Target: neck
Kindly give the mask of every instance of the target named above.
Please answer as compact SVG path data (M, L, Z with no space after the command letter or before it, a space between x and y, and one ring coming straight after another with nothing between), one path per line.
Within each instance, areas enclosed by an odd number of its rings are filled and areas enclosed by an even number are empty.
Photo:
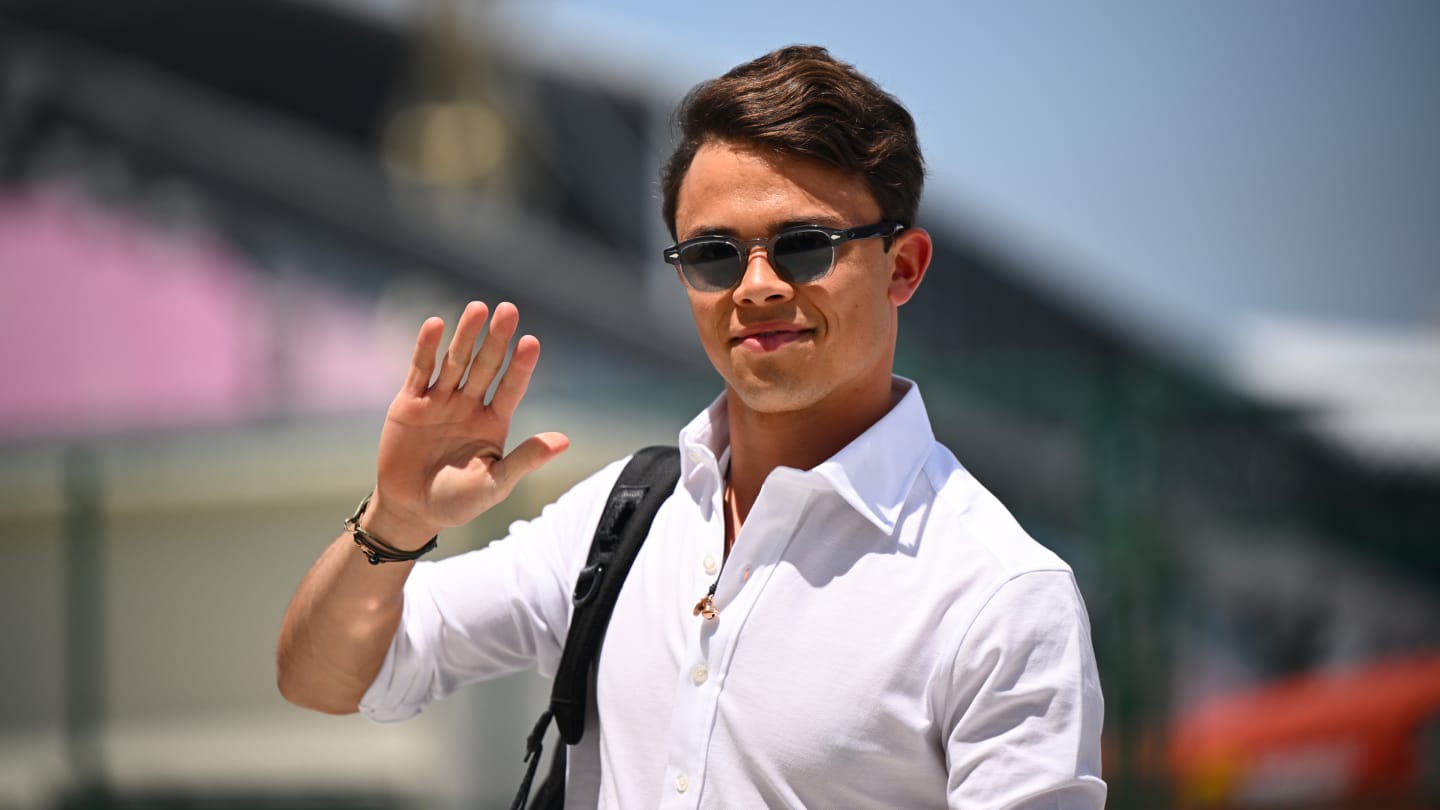
M759 412L748 408L732 388L726 391L730 449L728 484L733 504L734 533L738 533L739 523L746 517L768 475L780 465L807 471L834 455L888 413L896 400L889 375L879 384L827 397L825 401L801 410L775 413Z

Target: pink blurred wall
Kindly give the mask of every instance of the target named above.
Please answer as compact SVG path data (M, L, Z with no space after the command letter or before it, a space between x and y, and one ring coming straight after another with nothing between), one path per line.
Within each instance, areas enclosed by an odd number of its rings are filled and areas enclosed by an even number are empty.
M194 233L177 234L60 194L0 195L0 439L56 436L242 422L280 410L315 412L383 407L399 381L394 341L376 317L376 304L312 282L262 274L219 240Z

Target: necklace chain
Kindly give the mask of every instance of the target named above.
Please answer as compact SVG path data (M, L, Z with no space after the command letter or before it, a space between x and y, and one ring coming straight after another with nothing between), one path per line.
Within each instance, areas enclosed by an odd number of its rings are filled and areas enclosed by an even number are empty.
M735 511L733 491L727 481L722 499L725 510L725 537L723 541L725 549L723 554L720 568L714 581L710 585L705 595L697 602L692 611L693 615L702 617L707 621L716 619L719 612L714 603L714 598L718 585L719 578L723 573L725 564L728 560L728 553L731 541L732 527L738 523L738 516Z

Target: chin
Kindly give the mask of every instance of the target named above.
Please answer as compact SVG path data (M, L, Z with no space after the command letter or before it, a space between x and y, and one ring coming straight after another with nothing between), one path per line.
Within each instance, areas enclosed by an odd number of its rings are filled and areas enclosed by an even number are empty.
M797 381L741 379L730 383L729 387L735 397L749 410L759 413L777 414L801 411L813 406L823 399L823 394L809 385Z

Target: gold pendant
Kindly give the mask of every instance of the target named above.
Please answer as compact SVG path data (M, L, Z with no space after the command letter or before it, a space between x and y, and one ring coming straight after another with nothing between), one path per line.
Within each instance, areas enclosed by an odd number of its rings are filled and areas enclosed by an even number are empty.
M701 616L706 620L714 620L718 615L718 610L715 608L712 594L707 594L694 606L693 615L697 616Z

